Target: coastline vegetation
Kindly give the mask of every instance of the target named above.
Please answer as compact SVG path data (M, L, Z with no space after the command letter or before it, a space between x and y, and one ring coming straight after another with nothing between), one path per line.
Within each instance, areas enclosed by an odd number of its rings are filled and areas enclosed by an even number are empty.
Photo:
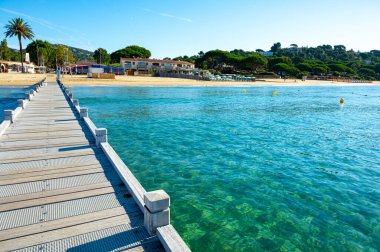
M349 50L343 45L323 45L315 47L299 47L295 43L284 49L279 41L273 44L269 52L259 49L252 51L245 51L241 49L236 49L231 51L213 50L206 52L200 51L197 55L189 56L185 55L173 58L173 60L193 62L197 68L208 70L215 74L235 74L255 76L276 76L301 78L305 76L314 76L320 78L342 78L376 80L380 80L380 50L372 50L368 52ZM0 44L0 60L23 61L23 52L30 53L30 61L52 67L57 64L62 66L71 63L75 63L81 60L93 61L99 64L106 64L119 67L120 58L151 58L151 53L148 49L135 45L127 46L109 54L105 48L99 48L93 52L63 45L52 44L47 41L35 40L28 44L24 52L22 49L21 38L32 39L34 35L29 25L22 18L15 18L6 25L6 37L18 36L20 51L8 48L6 38Z
M190 56L180 56L173 59L193 62L198 67L204 69L210 69L217 73L224 74L237 73L263 75L271 72L284 77L295 77L300 78L312 75L317 76L344 77L357 79L380 80L380 50L372 50L369 52L361 52L352 50L347 50L345 46L341 45L323 45L315 47L299 47L294 43L288 48L282 48L280 43L275 43L268 54L272 56L262 56L264 51L258 48L255 52L235 49L231 51L212 50L205 53L201 51L198 55Z

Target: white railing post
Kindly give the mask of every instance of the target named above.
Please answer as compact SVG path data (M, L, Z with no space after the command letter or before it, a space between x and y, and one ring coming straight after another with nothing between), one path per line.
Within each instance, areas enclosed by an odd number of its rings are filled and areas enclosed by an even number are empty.
M73 99L73 102L74 106L79 106L79 100L77 99Z
M107 142L107 129L105 128L97 128L95 129L96 141L96 145L99 147L101 143Z
M163 190L155 190L157 191L152 191L144 194L144 202L145 206L144 213L144 225L147 230L150 234L155 234L158 227L166 226L170 224L170 198L168 194Z
M88 108L80 108L80 118L88 117Z
M13 110L4 110L4 120L9 120L12 124L14 121L14 115L15 115Z
M31 99L31 95L28 91L26 94L25 92L25 98L30 101Z
M21 99L19 99L17 100L18 104L18 107L21 107L23 110L25 107L25 100Z

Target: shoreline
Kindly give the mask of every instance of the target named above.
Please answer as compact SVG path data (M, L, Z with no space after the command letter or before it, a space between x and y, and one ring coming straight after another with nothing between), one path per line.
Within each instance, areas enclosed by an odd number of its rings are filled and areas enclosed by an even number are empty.
M282 79L267 79L264 81L260 80L253 82L244 82L202 81L187 79L160 77L128 76L118 76L114 79L96 79L88 78L84 75L63 75L62 78L63 83L68 86L118 86L141 87L242 87L299 87L334 86L338 87L353 86L380 86L380 81L375 81L371 83L359 83L339 82L319 80L308 80L304 81L292 79L287 79L285 83ZM33 85L46 77L48 81L55 80L55 74L31 74L9 73L4 74L0 74L0 86L5 87L17 87Z

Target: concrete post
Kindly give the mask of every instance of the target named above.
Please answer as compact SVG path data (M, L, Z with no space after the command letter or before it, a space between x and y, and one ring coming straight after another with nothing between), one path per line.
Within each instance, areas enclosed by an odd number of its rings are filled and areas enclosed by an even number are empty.
M70 99L73 99L73 95L70 91L68 95Z
M147 230L150 234L155 234L158 227L165 226L170 224L170 198L168 194L163 190L158 190L154 191L148 192L144 194L144 202L145 206L144 215L144 225Z
M79 106L79 100L77 99L73 99L73 102L74 106Z
M12 124L14 120L14 111L12 110L4 110L4 120L9 120Z
M25 98L30 101L31 100L31 96L33 96L28 92L25 93Z
M101 143L106 142L107 142L107 129L105 128L97 128L95 129L96 141L96 145L99 147Z
M21 99L19 99L17 100L18 104L18 107L21 107L23 110L25 107L25 100Z
M32 96L34 96L36 92L33 90L31 90L29 91Z
M81 118L88 117L88 108L80 108L80 116Z

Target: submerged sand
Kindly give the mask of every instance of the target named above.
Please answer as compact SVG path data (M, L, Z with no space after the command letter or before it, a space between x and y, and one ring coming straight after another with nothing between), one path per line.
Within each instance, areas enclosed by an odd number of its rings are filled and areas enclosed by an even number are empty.
M315 80L308 80L304 81L292 79L287 79L285 82L281 79L270 79L260 80L253 82L240 82L218 81L199 81L195 80L174 78L154 77L130 76L116 76L116 79L96 79L88 78L84 75L62 75L62 81L65 85L80 86L91 86L95 85L114 86L352 86L375 85L380 85L379 81L368 83L354 83L338 82ZM0 86L18 86L35 84L46 77L49 80L55 80L55 74L33 74L11 73L2 73L0 76Z

